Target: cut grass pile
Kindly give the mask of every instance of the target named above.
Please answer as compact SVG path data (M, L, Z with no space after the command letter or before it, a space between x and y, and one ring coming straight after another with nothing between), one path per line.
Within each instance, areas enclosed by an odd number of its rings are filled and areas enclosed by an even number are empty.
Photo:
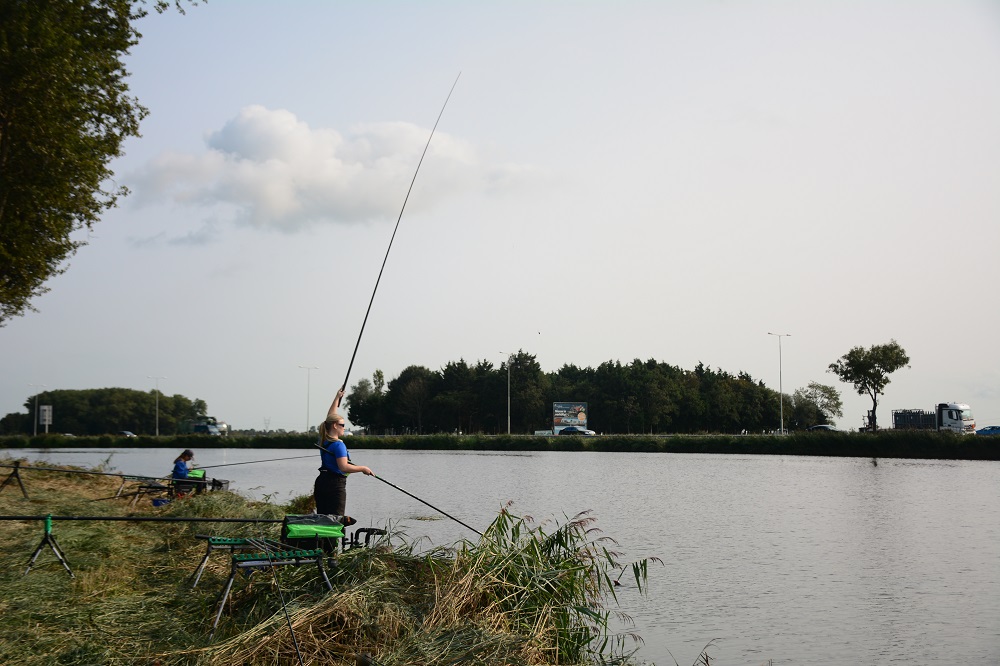
M502 511L480 540L418 555L403 536L391 532L375 546L340 553L331 575L335 593L326 590L315 566L281 567L237 578L214 639L209 637L219 594L230 571L230 558L221 551L213 554L197 588L191 590L189 578L205 552L205 542L194 535L279 538L280 525L271 523L228 523L53 521L52 533L76 576L72 579L46 545L28 575L24 567L44 536L44 521L0 521L0 555L8 562L0 574L0 663L39 664L194 664L380 664L384 666L466 664L505 666L545 664L626 664L634 644L630 635L616 634L609 628L626 619L617 613L613 578L622 569L610 540L600 536L585 513L554 525L539 525ZM290 508L252 500L230 492L207 493L154 508L146 497L130 508L130 498L93 501L115 495L121 482L115 477L53 472L24 474L30 499L23 498L15 482L0 492L0 515L109 516L281 519ZM632 574L641 591L645 589L647 561L633 564Z

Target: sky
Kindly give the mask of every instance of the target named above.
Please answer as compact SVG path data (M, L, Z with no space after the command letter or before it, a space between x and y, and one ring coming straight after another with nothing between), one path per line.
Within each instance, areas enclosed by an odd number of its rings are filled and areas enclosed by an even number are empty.
M544 372L638 359L743 372L789 394L813 381L837 387L845 404L840 428L857 429L871 403L826 369L851 348L897 341L911 357L910 367L894 373L878 410L884 426L893 408L929 409L942 400L969 403L979 426L1000 424L1000 353L996 291L1000 277L1000 5L989 0L553 2L212 2L140 20L141 40L127 59L131 91L151 112L112 168L132 194L79 239L87 241L28 314L0 328L0 414L15 412L38 390L122 387L204 399L211 414L237 428L300 430L322 419L344 377L350 386L380 368L389 380L412 363L436 369L459 359L500 363L519 348L535 355ZM422 151L456 77L456 83L403 209ZM386 264L359 344L359 335L383 259Z

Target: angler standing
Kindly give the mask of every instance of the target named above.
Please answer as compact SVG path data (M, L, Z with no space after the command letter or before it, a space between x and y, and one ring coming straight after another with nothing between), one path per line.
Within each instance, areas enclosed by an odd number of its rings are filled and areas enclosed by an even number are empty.
M342 439L346 420L337 412L345 392L343 386L337 393L325 420L320 426L321 466L314 487L314 496L317 514L344 516L346 512L346 483L348 474L359 472L369 476L374 476L374 472L368 467L351 464L349 453Z

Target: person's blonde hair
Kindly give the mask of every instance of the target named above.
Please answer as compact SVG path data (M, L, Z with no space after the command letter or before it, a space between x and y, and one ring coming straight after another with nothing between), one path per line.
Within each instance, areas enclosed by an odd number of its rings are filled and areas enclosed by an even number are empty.
M328 416L321 424L319 429L321 433L321 442L330 441L335 441L335 438L331 439L329 433L328 424L343 423L346 425L346 420L343 416L337 415Z

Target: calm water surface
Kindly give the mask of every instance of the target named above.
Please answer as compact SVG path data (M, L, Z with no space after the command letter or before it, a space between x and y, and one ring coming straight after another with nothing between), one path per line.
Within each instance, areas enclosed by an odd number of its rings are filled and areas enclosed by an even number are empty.
M660 666L692 664L708 641L716 640L709 652L718 666L777 664L1000 664L1000 462L882 460L809 457L541 452L535 453L375 451L356 449L353 462L371 466L379 476L482 531L509 500L515 513L547 521L591 509L600 529L618 542L627 559L656 556L665 563L651 568L650 594L646 599L627 587L618 596L645 642L638 655ZM214 468L207 475L231 480L231 490L280 503L311 491L318 461L308 450L196 450L196 464L203 467L275 458L298 459ZM447 544L477 535L379 480L357 475L348 484L348 512L364 524L379 526L391 521L413 538L424 537L428 545ZM130 474L166 475L177 452L172 449L118 449L105 451L9 451L5 454L67 464L95 465L109 458L113 469Z

